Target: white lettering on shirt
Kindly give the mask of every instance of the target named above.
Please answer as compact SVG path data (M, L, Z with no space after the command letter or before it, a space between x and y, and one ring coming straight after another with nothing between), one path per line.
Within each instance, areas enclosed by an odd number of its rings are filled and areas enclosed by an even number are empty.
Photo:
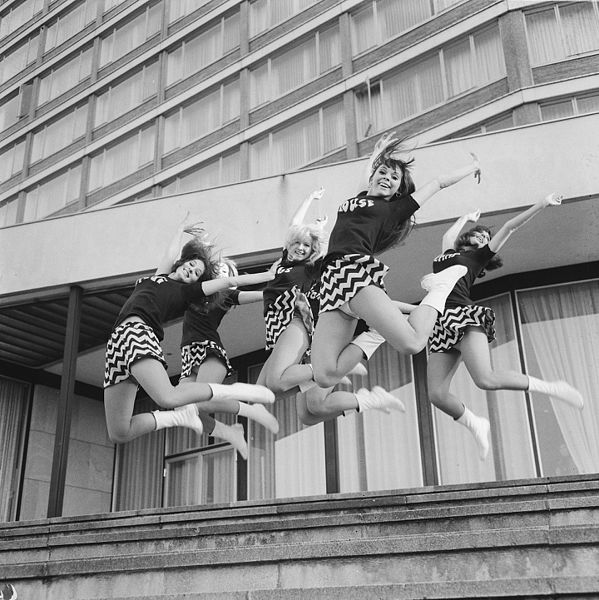
M359 208L363 208L370 207L374 205L374 201L370 199L364 198L353 198L346 201L339 207L338 212L352 212Z

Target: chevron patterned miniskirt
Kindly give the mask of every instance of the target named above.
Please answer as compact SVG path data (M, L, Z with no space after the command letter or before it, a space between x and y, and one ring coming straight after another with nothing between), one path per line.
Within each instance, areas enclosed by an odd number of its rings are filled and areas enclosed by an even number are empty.
M320 313L324 312L339 309L349 302L362 288L373 285L385 290L384 277L388 270L387 266L372 256L357 254L348 254L334 260L326 266L321 277L320 300Z
M166 370L167 366L159 340L151 327L141 322L125 322L114 329L107 343L105 365L104 387L117 384L131 377L130 366L141 358L152 358L162 363Z
M286 290L276 298L275 302L268 308L265 315L266 335L266 349L269 350L273 348L282 332L287 328L295 316L301 319L311 340L314 328L314 319L311 307L306 295L299 291L296 285L293 288Z
M232 374L233 370L226 353L225 349L220 346L213 341L206 341L202 342L195 342L181 348L181 356L182 364L180 378L191 377L193 367L199 367L206 359L208 355L213 355L220 359L227 369L227 376Z
M429 352L445 352L451 350L463 337L465 332L465 328L469 326L477 326L483 329L490 344L495 338L495 316L494 312L491 308L474 305L465 305L467 306L454 307L446 309L442 316L438 317L431 335L429 339Z

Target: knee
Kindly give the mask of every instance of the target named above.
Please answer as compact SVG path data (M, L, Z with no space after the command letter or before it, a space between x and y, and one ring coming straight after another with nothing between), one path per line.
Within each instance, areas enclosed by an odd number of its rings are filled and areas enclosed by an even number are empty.
M444 400L446 396L445 392L440 388L430 388L429 386L428 392L429 398L432 404L436 406L442 405Z
M314 380L319 387L324 388L332 387L338 383L340 379L339 375L332 369L320 368L314 367Z
M483 390L493 391L499 389L498 382L493 372L489 371L490 372L478 373L472 376L474 382L477 387Z
M412 355L417 354L425 348L428 338L426 337L421 339L417 338L407 340L401 345L402 347L398 349L400 353L405 354Z
M309 426L315 425L319 422L318 418L313 414L310 411L306 406L298 406L297 413L298 417L302 424Z
M278 377L267 373L263 384L276 395L288 391L288 389L283 385L281 379Z
M121 427L108 427L108 436L111 442L115 444L121 444L129 442L132 438L130 436L129 428Z

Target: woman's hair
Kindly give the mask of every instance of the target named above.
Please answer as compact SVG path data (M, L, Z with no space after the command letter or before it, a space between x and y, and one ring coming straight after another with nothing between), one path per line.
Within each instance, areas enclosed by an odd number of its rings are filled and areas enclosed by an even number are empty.
M492 237L492 232L490 228L484 225L476 225L467 231L461 234L456 240L454 244L454 249L457 251L471 251L477 248L470 243L471 236L476 233L485 233ZM503 261L499 255L494 255L486 264L484 268L478 276L479 278L486 276L486 270L493 270L502 267Z
M181 251L180 258L173 264L172 273L180 266L186 262L192 260L199 260L203 262L205 269L199 281L205 281L213 279L218 275L219 261L213 254L213 247L203 239L198 237L194 237L184 245Z
M284 245L285 250L288 251L291 245L295 242L309 237L311 241L311 249L310 254L305 262L311 265L324 256L326 252L327 237L322 223L309 223L311 224L292 225L288 229Z
M407 151L403 139L391 141L373 160L369 180L370 181L379 167L384 165L394 170L399 169L402 174L400 184L397 192L389 201L393 201L404 195L412 194L416 188L411 173L411 166L414 161L414 157L410 157L405 160L397 156L397 153ZM395 225L387 230L383 229L377 252L382 252L396 246L405 240L411 232L415 224L415 219L413 215L411 217Z

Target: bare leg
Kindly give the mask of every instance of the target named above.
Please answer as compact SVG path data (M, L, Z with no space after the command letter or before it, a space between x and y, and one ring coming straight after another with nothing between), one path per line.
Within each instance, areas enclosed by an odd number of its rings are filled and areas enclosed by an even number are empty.
M290 390L300 384L312 380L312 370L309 365L299 364L309 345L309 338L305 328L300 319L294 318L287 328L281 333L269 357L263 367L258 382L267 387L275 393L280 393Z
M528 390L528 377L520 372L511 370L494 371L491 365L489 347L486 335L480 327L468 327L464 336L458 345L462 358L469 373L477 387L484 390L497 390L501 389L512 390Z
M133 415L133 409L138 386L129 379L104 389L104 401L106 421L109 438L115 443L124 443L155 430L156 426L155 420L151 412ZM156 364L164 371L162 365Z
M450 384L461 361L461 357L458 351L453 350L449 352L430 353L427 368L427 384L429 397L434 406L435 406L453 418L458 419L464 412L464 404L449 392Z

